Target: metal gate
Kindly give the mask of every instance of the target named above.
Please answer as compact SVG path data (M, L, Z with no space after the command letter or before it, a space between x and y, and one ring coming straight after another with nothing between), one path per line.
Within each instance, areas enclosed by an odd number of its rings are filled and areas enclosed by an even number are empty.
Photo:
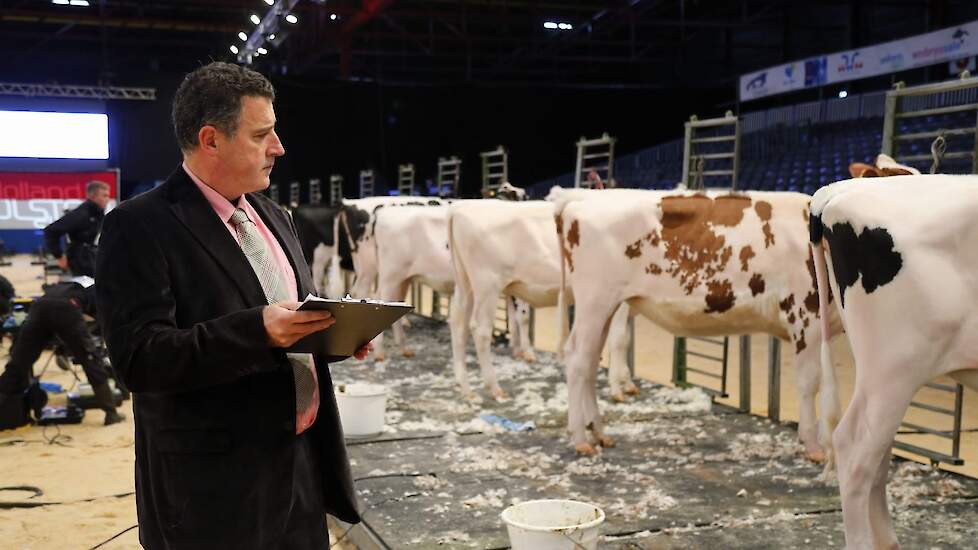
M976 127L978 123L978 103L975 92L978 87L978 78L971 78L966 71L960 79L940 83L909 87L900 82L886 94L884 123L882 137L882 152L905 164L911 165L926 173L978 173ZM945 167L940 166L943 161L949 161Z
M457 197L459 189L462 161L458 158L454 156L447 158L441 156L438 160L437 181L438 197Z
M414 165L410 163L408 164L401 164L398 168L398 195L403 196L409 196L414 193L415 175Z
M329 206L337 206L342 202L343 196L343 177L337 173L330 176L330 197Z
M318 178L313 178L309 180L309 204L314 205L320 205L322 201L321 180Z
M588 140L582 136L577 143L577 155L574 188L585 187L589 188L593 186L593 182L589 177L592 170L605 182L607 186L611 186L614 172L614 150L616 139L606 133L602 133L602 137Z
M724 117L700 120L694 114L685 125L683 173L682 181L688 189L721 188L736 189L739 169L740 139L740 119L728 111Z
M488 192L497 190L504 182L508 181L508 153L504 147L499 145L496 149L480 153L482 168L482 184L483 196L486 196Z
M370 197L375 195L375 189L374 170L361 170L359 176L359 197L361 198Z

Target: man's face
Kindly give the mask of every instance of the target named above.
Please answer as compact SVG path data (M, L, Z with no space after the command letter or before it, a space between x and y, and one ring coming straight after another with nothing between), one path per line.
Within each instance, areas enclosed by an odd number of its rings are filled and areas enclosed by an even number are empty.
M103 187L100 187L91 192L87 197L90 200L103 210L105 209L110 199L109 190Z
M276 119L271 101L266 98L254 96L242 97L239 123L235 135L229 136L217 131L218 146L219 176L229 186L243 193L260 191L266 189L270 182L269 177L276 157L284 155L284 148L274 129Z

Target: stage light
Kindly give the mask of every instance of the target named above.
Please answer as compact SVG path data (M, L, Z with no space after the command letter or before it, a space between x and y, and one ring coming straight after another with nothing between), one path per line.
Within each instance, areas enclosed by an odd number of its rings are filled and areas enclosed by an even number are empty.
M248 37L248 36L245 32L241 31L242 32L239 32L237 36L243 41L247 41Z
M239 50L237 46L235 45L231 45L230 47L230 51L234 54L238 54L239 52Z
M264 55L268 53L266 49L262 47L259 47L257 50L258 53L262 55Z
M252 14L250 17L250 21L251 20L253 24L258 25L261 21L257 14Z
M286 21L292 24L296 24L298 21L297 17L293 14L287 14L285 18Z
M544 23L544 28L549 29L558 29L558 25L557 23L548 21Z
M848 92L845 90L843 90L839 92L838 97L841 98L845 98L848 96Z

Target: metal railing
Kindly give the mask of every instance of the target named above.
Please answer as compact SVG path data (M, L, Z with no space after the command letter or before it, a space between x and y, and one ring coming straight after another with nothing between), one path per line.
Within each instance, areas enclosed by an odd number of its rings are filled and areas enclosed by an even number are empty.
M614 173L614 151L616 139L605 133L600 138L592 139L580 138L576 145L577 149L576 166L574 177L574 187L592 187L592 182L589 176L592 171L610 186Z
M482 169L481 174L483 191L496 191L504 182L508 181L508 153L502 145L498 145L496 149L480 153Z
M978 88L978 78L971 78L966 71L960 79L939 83L905 87L902 82L886 93L885 110L881 151L899 161L935 173L939 170L941 161L948 159L966 159L971 162L967 173L978 174L978 141L975 137L978 124L978 101L974 93ZM921 118L938 127L929 130L913 132L902 132L901 122ZM917 153L906 151L921 141L925 142L927 153ZM943 115L951 115L957 113L971 114L961 120L950 120ZM947 139L966 135L970 140ZM945 118L935 122L934 118Z

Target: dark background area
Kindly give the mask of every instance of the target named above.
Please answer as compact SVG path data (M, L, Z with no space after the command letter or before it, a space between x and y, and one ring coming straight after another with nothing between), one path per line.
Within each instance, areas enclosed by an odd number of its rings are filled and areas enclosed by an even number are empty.
M463 159L463 195L474 195L479 187L479 153L503 144L510 152L510 180L521 186L573 170L575 140L607 132L617 138L620 155L680 136L688 115L716 116L728 109L752 110L811 100L838 89L799 92L738 105L736 87L739 74L782 62L898 38L978 19L978 3L971 0L746 0L736 1L680 0L542 0L538 1L442 0L303 0L294 8L299 20L279 47L252 64L276 85L279 132L288 151L271 176L283 188L291 181L342 174L352 197L360 169L375 168L381 181L394 185L398 163L414 162L419 183L435 176L437 157L456 155ZM269 9L262 0L148 1L91 0L91 7L56 6L47 0L0 0L0 80L12 82L156 87L156 101L70 100L0 96L0 108L107 112L110 122L110 158L107 166L120 167L125 189L137 190L165 177L180 161L169 124L169 103L183 73L211 60L234 60L228 45L240 43L235 33L252 28L247 15ZM885 89L896 78L913 83L948 78L945 66L847 83L848 92ZM35 169L36 162L5 160L0 170ZM546 31L545 20L573 23L573 31ZM79 167L60 160L55 168Z

